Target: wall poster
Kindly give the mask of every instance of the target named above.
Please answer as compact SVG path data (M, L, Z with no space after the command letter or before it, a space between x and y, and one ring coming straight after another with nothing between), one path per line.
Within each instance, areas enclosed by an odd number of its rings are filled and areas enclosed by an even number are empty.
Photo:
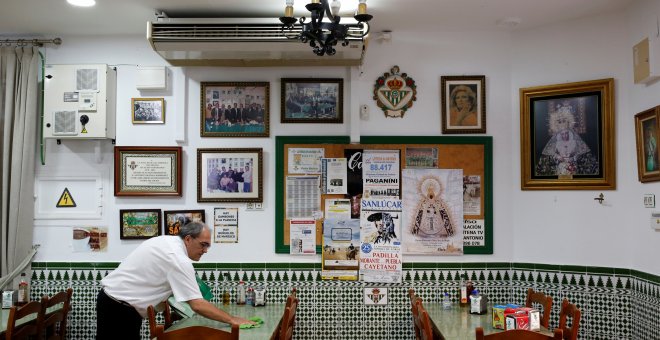
M358 248L360 240L360 220L356 219L343 220L329 219L325 219L323 227L322 275L322 279L357 280L358 274L360 256Z
M402 217L402 200L386 197L385 199L362 199L361 204L360 233L360 281L386 283L400 283L402 278L401 228Z
M404 224L403 231L403 254L451 255L463 255L463 180L462 169L404 169L402 173L403 181L403 199L405 203L403 215Z

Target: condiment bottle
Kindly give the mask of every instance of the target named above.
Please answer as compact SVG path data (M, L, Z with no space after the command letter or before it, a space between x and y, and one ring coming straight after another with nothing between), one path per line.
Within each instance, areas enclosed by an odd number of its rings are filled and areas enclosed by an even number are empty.
M29 295L29 286L26 280L26 274L22 272L20 282L18 286L18 292L17 305L20 306L27 304Z
M252 287L248 287L246 295L246 304L254 306L254 291Z
M238 286L237 289L236 304L241 305L245 304L246 302L246 293L244 281L240 281Z
M465 274L461 276L460 283L460 306L464 306L468 305L468 296L466 282L465 284L464 278Z
M226 287L224 291L222 297L223 305L229 305L230 303L230 296L229 292Z
M444 309L448 309L451 308L451 301L448 293L446 292L445 291L442 302L442 306Z
M474 292L474 287L473 282L469 279L467 277L467 273L466 276L466 280L467 278L466 287L466 294L468 299L467 303L470 304L470 300L472 295L473 290Z

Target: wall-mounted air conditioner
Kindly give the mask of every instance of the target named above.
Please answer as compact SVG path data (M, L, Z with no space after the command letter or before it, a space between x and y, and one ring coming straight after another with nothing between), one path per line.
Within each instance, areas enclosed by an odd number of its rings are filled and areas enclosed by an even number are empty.
M44 138L67 139L115 139L116 70L105 64L91 64L89 65L46 65L44 87L44 109L43 132Z
M197 18L184 19L178 18L164 18L154 22L148 22L147 37L153 49L174 66L230 66L234 67L257 66L360 66L366 49L366 43L360 38L349 38L348 46L342 46L341 42L336 45L336 54L332 56L316 56L308 43L286 37L300 33L300 29L293 32L281 29L281 24L278 19L220 18L205 19ZM350 28L356 36L362 33L365 28L359 29L356 24ZM347 19L340 22L351 24L351 19Z

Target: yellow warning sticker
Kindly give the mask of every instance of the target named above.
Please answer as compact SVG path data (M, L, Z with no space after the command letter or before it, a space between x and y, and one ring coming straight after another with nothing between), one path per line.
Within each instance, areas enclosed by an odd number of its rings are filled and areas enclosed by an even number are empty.
M55 206L59 208L62 207L76 207L76 204L70 193L67 188L65 188L59 199L57 205Z

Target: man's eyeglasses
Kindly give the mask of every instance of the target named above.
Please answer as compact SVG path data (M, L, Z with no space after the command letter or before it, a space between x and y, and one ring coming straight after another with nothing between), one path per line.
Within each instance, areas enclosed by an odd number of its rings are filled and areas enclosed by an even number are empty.
M211 246L211 244L207 242L200 241L196 238L192 238L195 240L196 240L203 249L209 249Z

